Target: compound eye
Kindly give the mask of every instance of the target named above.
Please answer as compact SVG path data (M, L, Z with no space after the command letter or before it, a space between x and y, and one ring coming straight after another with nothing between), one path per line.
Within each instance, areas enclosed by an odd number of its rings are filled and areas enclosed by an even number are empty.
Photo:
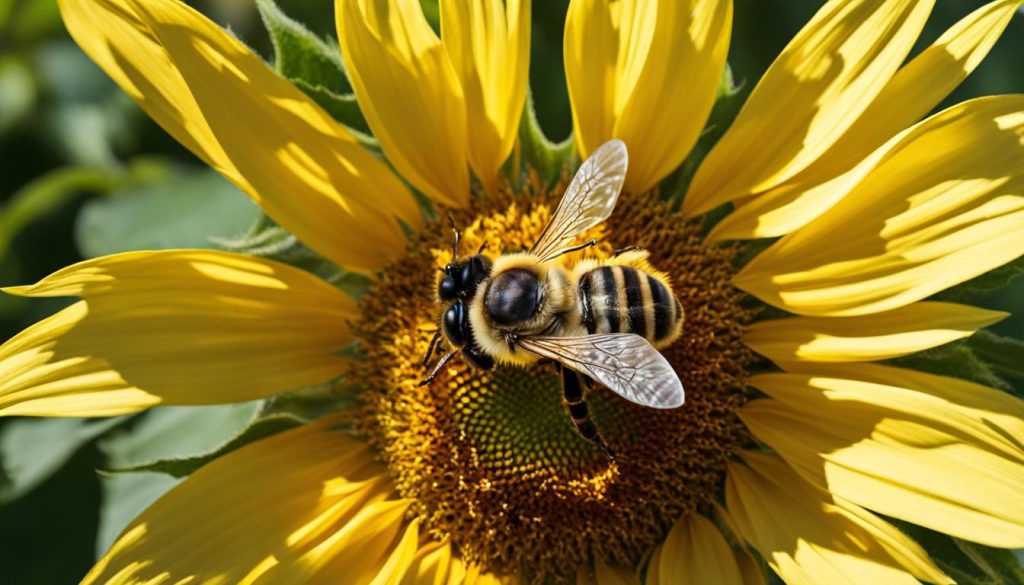
M491 261L484 256L478 255L469 259L463 264L461 272L461 280L466 293L471 295L475 292L477 287L488 275L490 271Z
M487 292L485 300L485 308L492 321L499 325L510 325L528 320L536 314L540 305L542 290L539 280L535 274L525 269L514 269L501 273L492 280Z
M452 276L445 276L440 281L438 287L438 294L441 300L448 301L455 299L457 295L457 289L455 281Z
M444 332L450 343L455 346L464 346L466 339L466 327L464 323L467 317L463 303L458 302L451 304L444 314L442 323Z

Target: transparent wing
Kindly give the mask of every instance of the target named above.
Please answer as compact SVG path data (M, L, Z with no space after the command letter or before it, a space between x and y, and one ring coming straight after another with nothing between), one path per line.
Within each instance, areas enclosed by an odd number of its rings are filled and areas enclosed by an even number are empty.
M573 240L582 232L601 223L611 215L625 179L628 161L626 146L621 140L614 139L603 144L584 161L569 185L557 209L531 250L544 261L550 260L572 244Z
M553 360L577 372L595 380L626 399L641 405L656 408L676 408L684 403L684 389L677 375L663 355L644 338L635 334L601 334L576 337L551 337L541 336L523 337L517 340L518 344L528 351Z

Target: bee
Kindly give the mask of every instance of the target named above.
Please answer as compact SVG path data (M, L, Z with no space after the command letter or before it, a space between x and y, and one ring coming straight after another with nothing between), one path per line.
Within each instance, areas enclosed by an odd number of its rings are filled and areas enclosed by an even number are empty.
M660 351L680 336L685 315L666 275L655 270L647 261L647 252L633 247L618 250L609 260L583 259L570 270L558 258L597 245L595 240L573 246L580 233L605 221L613 211L624 182L629 158L624 142L611 139L582 163L559 205L530 251L506 253L493 260L482 253L483 247L474 255L458 261L460 234L453 224L454 240L451 262L444 267L437 288L438 301L447 305L423 363L428 364L442 332L453 349L442 356L422 385L427 385L458 352L473 367L488 371L496 362L524 366L545 358L558 363L562 378L563 397L577 431L612 458L616 456L590 419L582 388L600 384L633 403L662 410L682 406L685 392L677 375Z

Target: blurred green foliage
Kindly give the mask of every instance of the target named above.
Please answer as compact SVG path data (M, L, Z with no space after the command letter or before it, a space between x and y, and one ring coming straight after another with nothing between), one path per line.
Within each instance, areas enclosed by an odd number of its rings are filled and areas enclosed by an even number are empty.
M213 239L241 236L258 214L247 198L185 151L142 113L70 40L63 28L54 0L0 0L0 286L27 283L83 258L132 249L213 246ZM172 460L218 450L252 423L257 410L251 404L218 407L158 409L144 415L103 421L6 419L0 422L0 582L21 584L77 582L130 518L178 481L166 474L95 472L134 466L160 468ZM737 0L730 63L745 96L782 47L822 3L808 0ZM538 142L537 128L554 143L570 136L571 120L560 53L566 0L535 2L530 74L537 124L524 125L523 138ZM969 97L999 93L1024 92L1024 14L1016 19L988 59L941 107ZM254 0L209 0L193 3L267 57L274 50ZM0 299L0 341L66 304L60 299L25 299L3 295ZM979 304L1013 312L1013 316L993 328L997 333L1024 339L1024 279L1017 278L1008 286L985 295ZM333 48L333 20L323 13L330 3L319 0L282 0L279 4L290 17L307 25L327 49ZM307 83L303 88L333 114L364 131L365 123L345 95L349 87ZM919 45L929 43L956 20L983 3L979 0L940 0ZM289 77L302 77L303 62L281 63L278 71ZM985 338L977 351L996 352L1008 343ZM422 0L436 27L437 2ZM260 2L264 19L274 11L271 3ZM1020 372L1017 361L996 367ZM946 351L971 351L966 343Z

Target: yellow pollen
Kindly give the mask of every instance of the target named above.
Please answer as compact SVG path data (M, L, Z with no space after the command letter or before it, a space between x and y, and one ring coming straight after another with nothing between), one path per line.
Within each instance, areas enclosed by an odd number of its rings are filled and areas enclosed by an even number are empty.
M752 312L740 306L744 296L729 284L736 247L705 245L698 224L685 221L653 193L640 196L624 193L611 219L580 238L596 238L602 243L586 255L606 259L613 250L633 244L650 250L652 266L671 275L686 316L682 338L663 351L683 381L687 394L686 404L677 410L654 410L633 404L600 387L586 395L592 419L618 456L614 462L576 432L561 397L560 382L551 365L475 371L457 356L429 387L418 386L427 371L420 365L442 310L435 302L438 268L450 260L451 234L446 221L435 221L413 242L406 257L391 265L362 303L362 348L367 358L353 373L363 407L356 429L378 448L402 496L414 500L411 510L437 539L448 538L464 558L497 572L514 572L540 581L545 575L568 580L579 565L596 556L611 564L634 567L658 543L679 516L709 506L722 483L727 459L749 439L734 411L744 402L744 376L752 356L739 340ZM528 248L543 228L565 185L546 191L535 178L520 196L506 190L495 197L475 200L470 209L452 211L456 224L465 229L461 254L472 254L483 244L488 255Z

